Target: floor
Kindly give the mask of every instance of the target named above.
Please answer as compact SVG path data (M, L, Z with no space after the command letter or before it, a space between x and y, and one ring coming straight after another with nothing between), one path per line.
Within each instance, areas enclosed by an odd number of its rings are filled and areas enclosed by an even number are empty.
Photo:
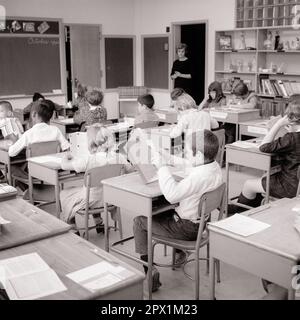
M240 299L244 300L261 299L265 294L261 284L261 280L254 276L231 266L221 263L221 283L216 285L216 298L223 300ZM187 278L180 268L174 271L170 268L159 268L160 278L162 285L158 291L153 294L153 300L187 300L194 299L194 285L193 281ZM230 176L230 196L239 194L244 181L249 178L259 177L260 173L254 170L247 169L243 169L239 171L231 171ZM208 290L209 278L206 272L206 261L200 262L200 299L208 299ZM126 211L122 211L123 232L126 237L132 235L132 222L134 215ZM155 252L155 260L162 262L169 262L171 258L171 250L169 247L165 258L163 248L158 246ZM90 233L90 241L100 248L104 248L104 238L103 234L98 235L94 229ZM143 270L140 264L120 256L118 257L140 270ZM125 244L123 249L134 252L134 246L133 241ZM113 241L119 239L119 232L111 231L110 236ZM185 268L188 273L193 274L193 264L191 263ZM147 284L144 280L144 298L147 299ZM55 209L52 207L45 208L48 212L53 213ZM203 249L200 255L204 257L207 249Z

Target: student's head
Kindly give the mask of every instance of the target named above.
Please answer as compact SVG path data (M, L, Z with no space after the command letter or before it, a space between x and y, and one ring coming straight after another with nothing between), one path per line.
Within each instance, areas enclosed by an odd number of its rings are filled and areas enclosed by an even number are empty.
M218 102L218 101L224 97L224 96L221 83L216 81L214 81L209 85L208 90L209 100L213 100Z
M300 94L298 94L290 97L290 101L285 113L291 123L291 124L300 125Z
M86 93L86 98L88 102L91 106L100 106L102 103L104 97L103 94L99 88L88 88L88 91Z
M149 109L152 110L155 102L154 99L154 97L150 94L145 94L140 96L139 96L137 100L139 105L139 111L141 111L145 109Z
M187 53L188 49L187 45L183 43L181 43L177 46L176 51L179 58L180 59L185 57Z
M86 94L88 89L87 86L84 85L80 83L77 86L77 93L78 97L83 98L84 98Z
M5 119L3 118L11 117L13 114L13 109L11 103L7 101L0 101L0 119Z
M93 154L99 152L108 152L114 150L116 145L115 144L115 140L112 132L107 128L100 124L95 124L93 125L88 127L87 130L88 148L90 153Z
M34 102L39 100L40 101L44 100L45 99L43 95L37 92L35 92L32 99L33 101Z
M193 132L192 135L192 152L194 157L202 155L204 156L204 163L209 163L215 161L219 148L219 144L217 136L212 132L208 130L204 130L202 131Z
M244 82L240 81L233 89L233 91L232 93L237 97L242 99L247 97L249 94L249 90L247 86Z
M40 122L48 123L52 117L55 109L54 103L50 100L44 100L34 104L34 105L32 109L32 118L33 124L42 123Z
M197 107L195 100L181 88L175 88L171 93L171 97L173 104L174 109L177 111L183 111L194 108L198 108Z

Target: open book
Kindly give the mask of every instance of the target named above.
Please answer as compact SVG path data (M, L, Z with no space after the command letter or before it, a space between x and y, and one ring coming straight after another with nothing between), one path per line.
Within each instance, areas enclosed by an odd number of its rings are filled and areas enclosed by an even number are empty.
M0 285L1 289L5 289L8 296L11 300L31 300L47 296L67 290L67 289L55 273L37 253L33 253L7 259L0 261Z

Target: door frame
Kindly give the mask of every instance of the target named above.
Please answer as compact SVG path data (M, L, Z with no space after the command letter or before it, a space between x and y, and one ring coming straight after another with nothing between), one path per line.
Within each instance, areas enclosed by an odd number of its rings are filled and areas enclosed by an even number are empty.
M68 27L75 26L98 26L99 28L99 55L100 59L99 63L100 67L100 88L104 87L103 86L103 73L102 66L101 62L102 62L101 50L102 42L101 44L102 38L102 24L84 23L65 23L64 22L63 27L68 26ZM72 56L71 37L71 32L70 35L70 52L71 64L72 80L71 78L72 86L72 96L74 100L75 87L74 85L73 62ZM65 36L65 41L66 39L66 34ZM66 70L66 66L65 64L65 68ZM67 78L66 81L67 83Z
M208 86L208 43L209 25L209 21L207 20L194 20L190 21L186 21L172 22L171 25L171 35L170 40L171 56L169 68L171 70L173 62L175 61L176 57L176 44L178 36L178 33L182 25L188 25L205 24L206 28L205 31L205 83L204 94L207 90ZM173 79L169 78L169 88L172 88Z

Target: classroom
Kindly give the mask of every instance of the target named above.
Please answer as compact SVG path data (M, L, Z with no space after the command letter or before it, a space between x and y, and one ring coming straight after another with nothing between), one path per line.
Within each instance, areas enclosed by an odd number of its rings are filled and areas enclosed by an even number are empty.
M103 305L104 314L117 314L121 310L133 314L131 307L118 309L112 302L118 300L148 301L249 300L300 300L300 222L300 0L25 0L0 0L0 296L0 300L102 300L112 304Z

